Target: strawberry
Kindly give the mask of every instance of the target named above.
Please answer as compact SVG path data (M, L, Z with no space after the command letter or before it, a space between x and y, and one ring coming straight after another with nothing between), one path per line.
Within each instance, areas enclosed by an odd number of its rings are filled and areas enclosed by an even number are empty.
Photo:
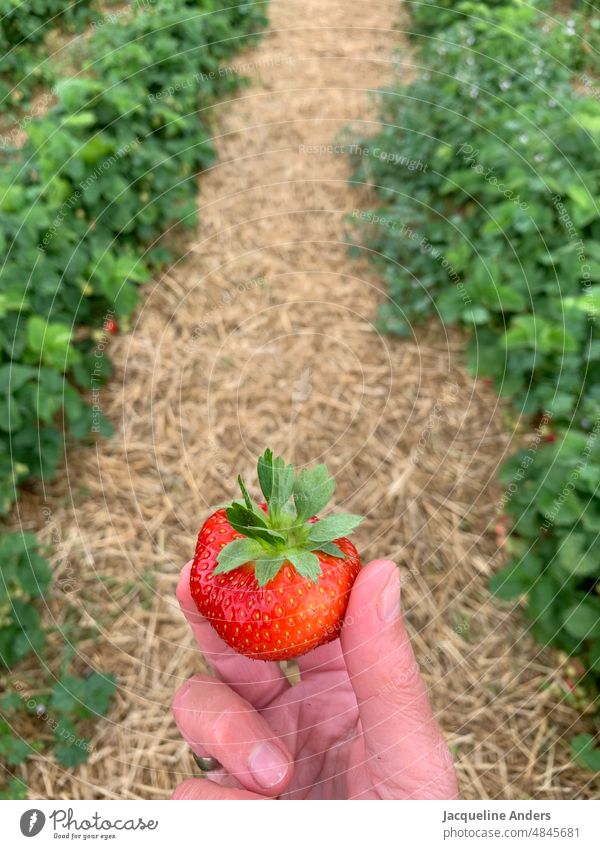
M118 331L118 326L117 321L111 318L107 318L104 324L104 330L108 333L112 335L116 334Z
M258 504L251 499L242 479L238 479L243 499L213 513L202 526L198 537L190 581L191 593L200 613L208 619L222 639L237 651L254 659L281 660L298 656L338 636L346 609L350 590L361 566L360 558L354 544L345 537L361 522L361 516L342 514L319 519L315 514L326 506L333 494L335 482L323 464L297 473L293 467L267 449L258 462L258 480L266 503Z

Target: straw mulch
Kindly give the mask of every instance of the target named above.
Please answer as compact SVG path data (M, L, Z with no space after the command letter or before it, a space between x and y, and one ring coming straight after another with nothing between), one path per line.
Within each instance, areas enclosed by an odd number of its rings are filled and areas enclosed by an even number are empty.
M121 685L110 715L94 726L90 762L68 772L38 755L28 769L32 797L85 798L164 798L195 767L169 713L172 693L202 663L173 598L178 572L193 551L196 531L211 506L230 497L238 470L254 481L253 460L267 444L300 464L325 459L338 480L337 506L368 515L356 538L365 557L394 557L403 568L405 612L437 713L455 755L462 793L467 798L566 798L598 796L599 783L571 763L565 741L582 727L575 712L544 687L558 680L557 659L527 637L520 614L488 597L487 578L501 562L490 527L499 511L495 473L509 440L495 396L463 371L463 340L436 325L405 341L379 335L372 323L386 287L367 264L348 255L348 213L374 200L347 182L351 168L345 156L310 152L306 146L331 144L350 121L363 132L377 125L371 92L397 74L410 74L410 53L397 24L398 3L376 0L351 9L344 0L271 0L271 34L237 61L253 83L232 101L213 108L210 115L219 154L219 163L201 178L200 227L184 246L184 259L147 288L132 331L109 342L117 372L102 402L117 431L113 439L71 452L60 482L27 498L15 519L53 542L55 589L47 615L64 628L70 604L78 671L88 666L115 672ZM74 572L76 591L63 596L60 581ZM393 67L397 47L405 64Z

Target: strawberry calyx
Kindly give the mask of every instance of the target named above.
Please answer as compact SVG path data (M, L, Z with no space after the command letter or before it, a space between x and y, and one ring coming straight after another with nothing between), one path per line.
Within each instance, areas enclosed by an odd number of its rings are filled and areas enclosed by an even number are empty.
M230 572L245 564L253 564L258 585L264 586L274 579L285 562L289 562L302 577L317 581L321 573L320 560L315 551L342 558L346 555L335 542L353 531L363 518L347 512L316 520L314 516L328 504L335 489L335 481L329 474L326 466L322 464L296 472L295 468L267 449L258 461L257 470L260 487L266 503L266 510L251 498L242 479L237 477L243 499L234 501L226 508L227 518L232 528L242 535L223 547L218 554L214 575Z

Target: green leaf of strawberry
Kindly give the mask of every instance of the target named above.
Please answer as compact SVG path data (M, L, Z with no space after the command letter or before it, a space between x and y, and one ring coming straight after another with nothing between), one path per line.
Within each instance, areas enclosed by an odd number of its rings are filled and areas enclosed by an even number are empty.
M329 474L326 466L322 464L310 469L303 469L295 481L293 495L298 517L307 519L313 516L325 507L330 500L335 489L335 480Z
M256 561L255 572L255 576L259 587L265 586L274 579L283 565L285 558L281 555L276 555L269 558L263 558Z
M315 542L310 545L310 551L317 551L329 554L335 557L345 557L344 553L339 546L332 542Z
M319 557L315 552L340 558L346 555L334 542L354 530L362 518L351 514L342 514L311 522L315 514L325 507L333 495L335 483L324 464L302 470L297 476L293 466L267 449L257 462L257 475L266 504L266 510L253 500L240 476L238 481L243 501L234 501L225 509L229 526L244 537L230 542L218 552L216 574L228 573L245 564L253 563L258 585L263 586L275 578L285 562L291 563L297 573L303 577L317 580L321 572Z
M238 502L233 502L227 509L227 517L232 527L240 533L252 539L262 540L268 543L284 539L283 534L272 527L269 527L267 520L264 514L260 515L255 511L248 508Z
M362 521L362 517L351 514L341 514L328 517L317 522L310 527L309 538L310 542L331 542L344 536L352 532Z
M215 575L226 573L231 571L246 563L259 559L264 556L264 547L256 540L245 538L238 538L227 544L219 553L218 560L218 564L214 571Z
M292 564L296 570L302 577L309 578L316 581L321 574L321 569L319 557L312 552L306 551L298 550L291 552L287 552L286 557Z

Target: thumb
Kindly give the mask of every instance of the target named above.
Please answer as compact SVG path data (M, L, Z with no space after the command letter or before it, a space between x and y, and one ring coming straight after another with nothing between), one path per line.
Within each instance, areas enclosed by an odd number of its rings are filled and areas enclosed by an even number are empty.
M392 561L376 560L362 569L353 587L341 635L341 643L347 669L357 699L364 739L366 766L375 778L377 791L395 798L457 798L456 780L451 757L431 709L425 688L402 617L400 605L400 575L398 567Z

